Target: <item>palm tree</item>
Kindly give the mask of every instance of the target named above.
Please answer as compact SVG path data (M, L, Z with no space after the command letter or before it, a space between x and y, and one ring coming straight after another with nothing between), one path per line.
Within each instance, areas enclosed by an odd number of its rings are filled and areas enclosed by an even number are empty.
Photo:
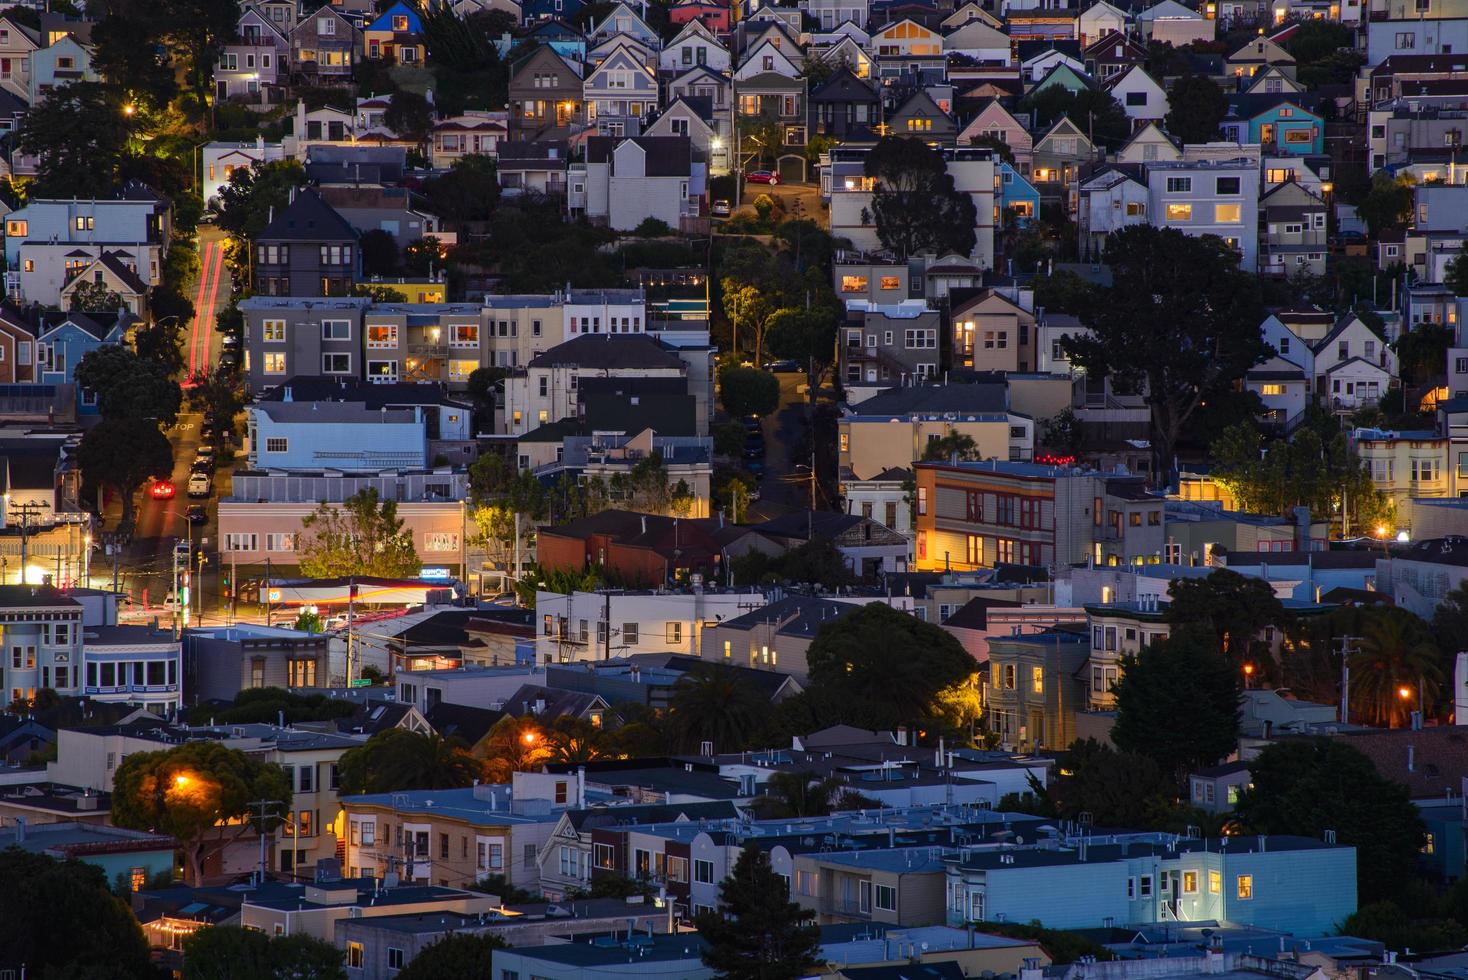
M821 816L830 814L832 802L846 785L835 777L822 778L812 771L795 772L775 772L765 784L765 793L754 802L763 818L791 818Z
M1439 652L1424 624L1409 612L1395 608L1385 608L1366 619L1358 647L1350 658L1352 707L1375 723L1395 727L1403 723L1413 710L1425 710L1425 705L1435 701L1442 679Z
M735 751L746 747L763 724L770 710L769 702L758 690L738 676L737 672L718 664L699 667L679 680L670 707L669 720L675 737L686 747L695 748L702 742L711 742L716 751Z
M546 733L546 742L550 755L549 762L576 765L584 764L604 757L603 745L606 739L605 730L586 719L570 715L566 715L556 719Z

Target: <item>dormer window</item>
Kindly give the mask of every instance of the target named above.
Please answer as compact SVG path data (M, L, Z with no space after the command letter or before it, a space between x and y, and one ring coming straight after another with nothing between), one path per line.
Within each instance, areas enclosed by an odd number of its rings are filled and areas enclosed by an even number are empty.
M404 15L394 15L392 22L392 28L394 32L405 32L409 30L409 24L408 17Z

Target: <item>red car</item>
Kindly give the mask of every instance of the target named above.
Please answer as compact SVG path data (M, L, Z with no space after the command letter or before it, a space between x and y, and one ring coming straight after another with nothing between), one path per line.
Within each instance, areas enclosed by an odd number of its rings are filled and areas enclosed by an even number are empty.
M156 480L151 486L149 491L151 496L155 499L170 499L174 497L176 493L176 487L171 481L165 480Z
M746 174L746 183L754 183L777 185L781 182L778 174L770 171L761 170L759 171L753 171Z

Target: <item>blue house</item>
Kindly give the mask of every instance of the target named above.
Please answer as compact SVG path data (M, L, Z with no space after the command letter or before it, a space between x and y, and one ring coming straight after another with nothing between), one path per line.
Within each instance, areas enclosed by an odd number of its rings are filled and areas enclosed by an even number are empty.
M42 384L73 384L76 366L86 354L106 344L122 345L130 328L140 322L136 316L126 311L111 313L71 311L41 313L37 338L38 382ZM81 414L97 414L95 394L78 390L78 409Z
M559 18L573 21L586 5L585 0L524 0L521 6L523 22L528 25L541 21Z
M1324 153L1324 119L1306 104L1309 97L1299 93L1238 94L1229 98L1229 113L1219 126L1225 138L1243 144L1259 144L1266 153L1295 156L1319 155Z
M579 31L563 20L551 18L526 32L526 38L550 47L565 60L577 63L585 62L587 46L585 36Z
M1016 227L1023 228L1030 224L1040 213L1040 196L1037 189L1009 163L1000 161L1001 183L1001 216L1007 219L1012 213Z
M15 847L34 854L43 854L62 861L73 859L101 868L109 885L125 882L132 890L139 890L159 874L172 874L178 842L172 837L92 823L64 822L27 825L22 821L13 828L0 833L0 850Z

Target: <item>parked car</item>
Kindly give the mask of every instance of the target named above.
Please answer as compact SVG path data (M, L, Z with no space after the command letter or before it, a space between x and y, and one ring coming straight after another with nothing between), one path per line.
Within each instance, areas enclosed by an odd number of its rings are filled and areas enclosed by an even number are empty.
M176 487L170 480L155 480L152 484L149 489L150 496L156 499L164 500L173 498L176 493Z
M779 175L775 172L762 170L748 172L745 177L747 183L753 183L774 185L778 185L780 181Z
M764 464L760 459L745 460L744 466L745 470L757 479L763 478L764 472Z
M748 434L753 434L761 432L761 419L756 415L749 415L740 419L740 422L743 426Z
M728 217L731 213L731 205L728 200L721 199L713 201L711 212L713 216L720 217Z
M200 445L196 448L196 460L206 460L212 464L215 456L215 449L212 444L205 443Z
M765 449L762 436L757 435L752 435L747 438L743 454L746 459L755 459L762 458L765 454Z
M208 473L196 472L190 476L187 486L187 495L192 498L208 498L212 492L212 481Z
M207 509L200 505L193 505L188 508L186 512L186 518L192 524L198 525L207 523L208 519Z
M784 359L765 363L764 368L765 370L772 373L797 373L802 369L796 360L790 359Z

